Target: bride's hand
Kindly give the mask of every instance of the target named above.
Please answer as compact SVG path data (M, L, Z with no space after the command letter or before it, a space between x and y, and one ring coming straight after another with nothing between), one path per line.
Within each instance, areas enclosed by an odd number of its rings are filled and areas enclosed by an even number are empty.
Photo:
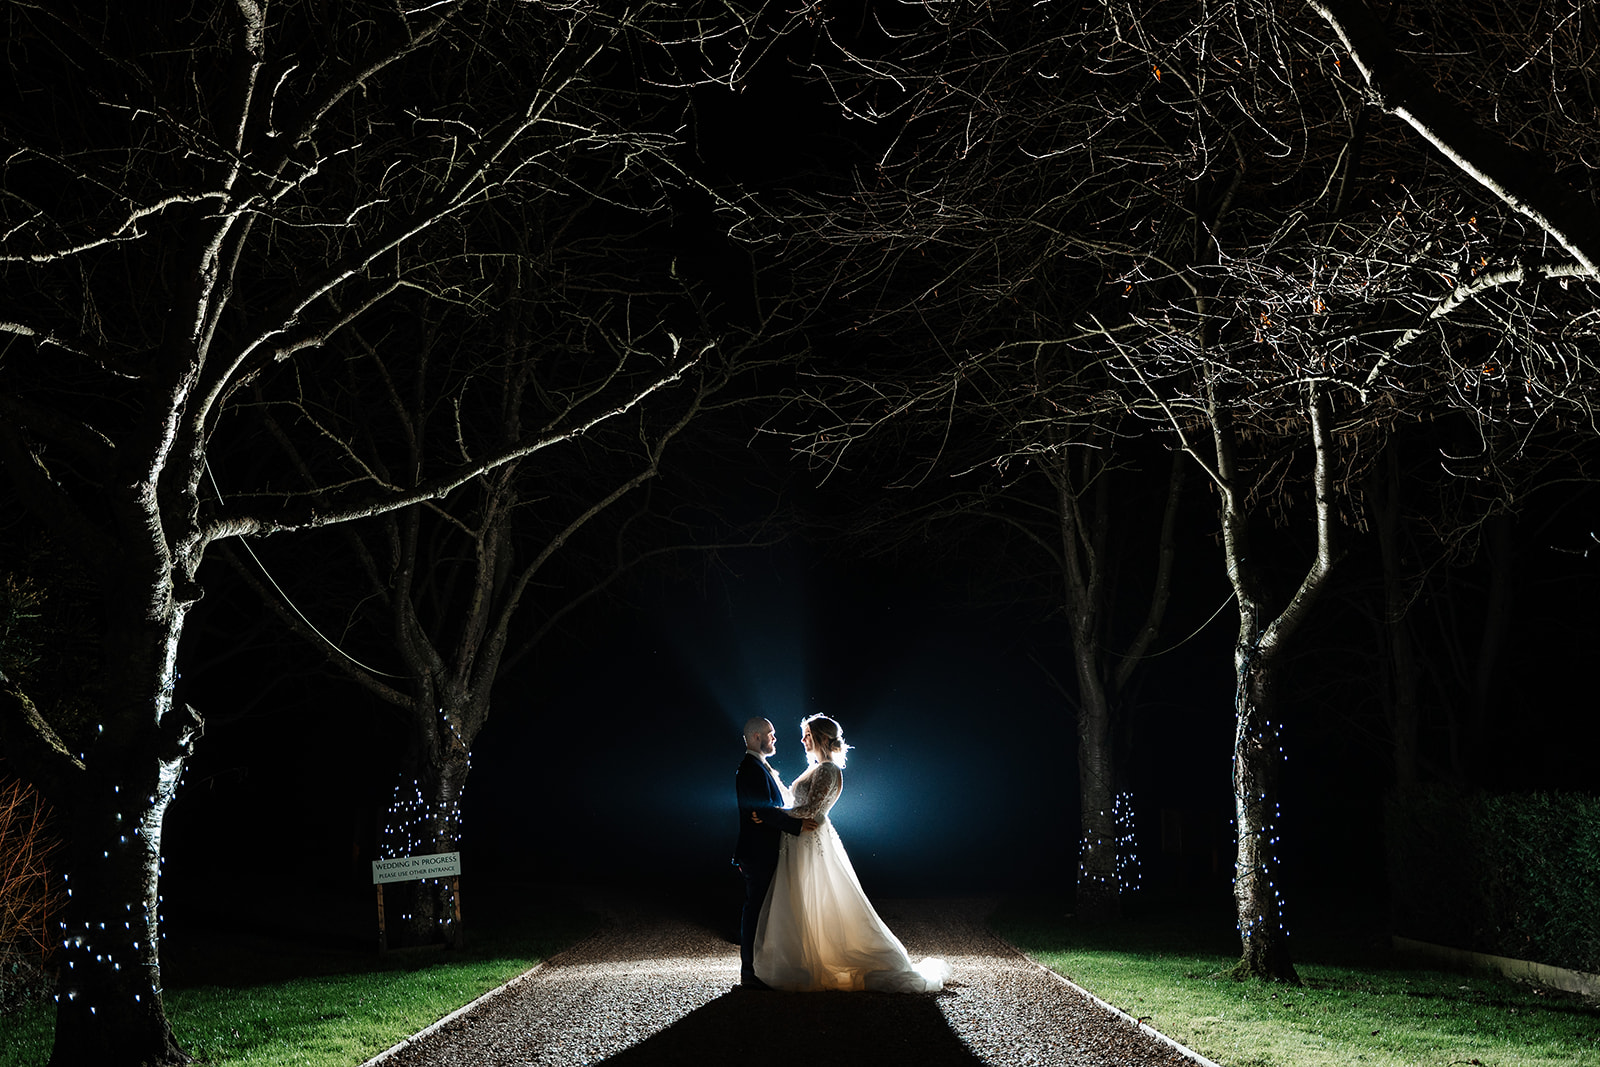
M761 825L762 821L757 813L751 811L751 821L756 824Z

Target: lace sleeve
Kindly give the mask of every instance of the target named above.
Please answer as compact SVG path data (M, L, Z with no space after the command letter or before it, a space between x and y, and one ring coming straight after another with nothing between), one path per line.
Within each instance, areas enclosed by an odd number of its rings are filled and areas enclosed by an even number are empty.
M818 765L812 773L806 801L790 809L788 813L797 818L823 818L839 797L842 789L842 772L836 764L827 762Z

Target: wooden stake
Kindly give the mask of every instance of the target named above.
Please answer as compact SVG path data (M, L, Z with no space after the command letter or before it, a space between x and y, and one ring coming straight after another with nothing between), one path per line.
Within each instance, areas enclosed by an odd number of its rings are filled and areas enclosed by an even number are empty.
M383 883L375 884L378 921L378 945L380 956L387 953L387 941L384 902L384 892Z
M451 876L451 884L453 919L453 946L459 949L464 946L464 926L462 918L462 912L459 876Z

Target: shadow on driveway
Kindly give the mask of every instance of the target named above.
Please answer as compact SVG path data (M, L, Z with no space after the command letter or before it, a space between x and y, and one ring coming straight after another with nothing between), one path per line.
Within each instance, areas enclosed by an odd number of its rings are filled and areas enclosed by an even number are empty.
M749 1064L761 1067L814 1064L820 1067L899 1067L974 1067L982 1063L951 1029L937 1003L936 996L861 992L782 993L735 989L706 1004L646 1040L603 1061L608 1067L646 1067L693 1064Z

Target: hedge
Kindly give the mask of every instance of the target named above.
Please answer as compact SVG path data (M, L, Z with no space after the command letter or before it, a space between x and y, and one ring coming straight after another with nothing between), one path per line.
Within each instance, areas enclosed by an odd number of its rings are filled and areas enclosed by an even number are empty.
M1386 840L1394 933L1418 940L1600 974L1600 798L1570 793L1491 795L1428 787L1391 797L1386 807Z

